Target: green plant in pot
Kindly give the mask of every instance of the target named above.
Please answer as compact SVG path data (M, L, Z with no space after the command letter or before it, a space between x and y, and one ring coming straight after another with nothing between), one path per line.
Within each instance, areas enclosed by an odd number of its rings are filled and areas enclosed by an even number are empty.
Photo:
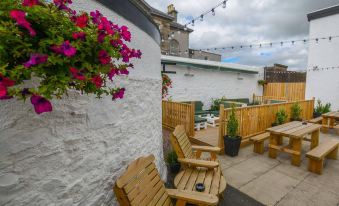
M285 123L286 120L288 116L287 115L285 110L284 109L280 109L276 114L276 119L274 123L272 123L272 126L277 126L282 124Z
M267 82L266 80L265 80L258 80L258 84L262 86L268 83Z
M322 101L318 99L317 101L317 105L314 110L313 115L314 118L320 117L323 114L327 113L331 111L331 105L330 103L326 103L324 106L321 102Z
M169 166L171 173L175 174L179 172L180 170L180 163L178 162L178 158L176 153L173 150L169 152L166 157L166 161Z
M300 116L302 111L300 104L296 103L294 103L291 108L291 116L290 120L293 121L301 121L301 120Z
M241 137L239 136L238 135L238 120L236 119L235 110L235 105L232 105L231 113L230 114L227 124L227 135L224 136L224 142L225 154L232 157L237 156L240 148L241 141Z

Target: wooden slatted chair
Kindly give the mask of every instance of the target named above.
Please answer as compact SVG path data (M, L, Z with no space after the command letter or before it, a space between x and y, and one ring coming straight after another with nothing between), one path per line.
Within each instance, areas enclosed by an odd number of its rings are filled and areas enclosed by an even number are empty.
M178 161L185 166L189 165L190 166L196 166L201 167L214 168L218 167L219 163L216 161L217 157L217 153L221 152L220 151L220 148L216 147L206 146L192 146L187 135L186 134L185 129L183 125L178 125L175 129L170 138L171 143L178 157ZM202 152L206 152L210 153L211 159L211 161L203 160L200 159Z
M176 206L183 206L187 203L202 205L218 205L218 198L214 195L197 192L174 189L166 189L162 181L154 163L155 156L151 155L147 157L141 157L131 163L124 174L120 177L118 179L113 189L116 195L117 199L121 206L138 206L136 205L145 206L173 206L172 199L176 199Z

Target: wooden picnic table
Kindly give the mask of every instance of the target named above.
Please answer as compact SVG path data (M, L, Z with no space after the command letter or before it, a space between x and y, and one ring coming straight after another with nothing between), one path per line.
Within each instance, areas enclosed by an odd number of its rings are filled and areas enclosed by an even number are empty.
M265 131L270 132L269 147L269 157L276 159L278 151L284 152L292 155L291 164L296 166L300 166L301 160L302 140L311 142L310 150L314 148L319 145L319 137L321 125L317 124L310 123L304 124L298 121L294 121L288 123L270 128ZM289 143L287 146L283 146L283 137L289 138ZM311 134L311 139L307 139L306 136L307 134Z
M322 115L323 119L322 120L322 126L323 126L322 128L323 132L328 132L329 127L330 128L334 128L336 119L339 119L339 112L333 111L334 112L329 112Z
M196 193L195 185L198 183L203 183L205 187L205 191L202 193L213 194L218 196L222 195L223 192L226 188L226 181L221 171L219 165L219 167L212 169L208 169L200 167L196 168L187 168L183 170L177 174L174 180L174 186L178 189L182 190L195 191Z

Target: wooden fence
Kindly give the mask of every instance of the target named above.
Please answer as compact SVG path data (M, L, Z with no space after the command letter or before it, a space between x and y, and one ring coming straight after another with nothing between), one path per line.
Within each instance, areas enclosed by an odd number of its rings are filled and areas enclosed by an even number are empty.
M194 104L190 104L174 102L166 101L162 101L162 126L166 128L172 130L178 125L184 125L188 136L193 138L194 134Z
M287 101L288 101L285 97L281 97L267 96L258 96L254 94L253 95L253 102L259 104L265 104L269 103L270 100Z
M266 129L271 127L271 125L275 120L277 111L284 108L288 116L287 121L289 121L291 112L291 106L295 103L299 103L302 109L301 116L302 120L307 120L311 119L313 115L314 103L314 99L311 100L297 101L284 103L272 104L253 106L236 108L236 114L239 124L239 128L238 132L242 138L242 143L246 143L249 139L249 137L259 134L265 131ZM224 148L224 143L223 137L227 132L227 122L231 109L224 109L224 105L220 105L220 115L219 138L218 143L219 147Z
M264 94L263 96L278 98L283 98L284 100L291 101L305 100L305 93L306 83L302 83L298 82L299 83L268 83L264 85Z

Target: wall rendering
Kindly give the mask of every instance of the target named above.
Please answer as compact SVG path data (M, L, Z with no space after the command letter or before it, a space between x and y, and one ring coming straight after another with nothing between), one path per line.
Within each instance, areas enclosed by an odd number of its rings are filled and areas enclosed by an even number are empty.
M313 66L318 66L320 68L335 67L339 66L339 57L338 53L339 49L339 38L333 38L330 43L329 40L319 40L320 42L318 44L314 42L310 43L309 47L308 62L308 68L312 69L307 74L306 91L306 95L307 99L314 97L318 99L322 100L322 102L330 102L332 105L332 110L339 110L339 68L332 69L316 70L312 70ZM323 37L334 36L339 34L339 14L332 15L312 20L311 19L310 24L309 38Z
M204 109L210 109L211 101L212 98L220 98L224 96L227 98L247 98L252 99L254 93L257 95L262 95L262 87L258 85L257 80L263 79L263 75L260 71L259 74L249 74L232 72L218 71L212 71L204 69L192 68L187 68L186 66L172 65L166 65L166 70L171 71L176 71L176 74L167 74L171 79L173 88L170 88L168 97L171 97L175 101L202 101L204 104Z
M131 47L141 49L143 53L142 59L134 61L135 68L127 79L123 78L115 83L126 87L126 95L124 99L114 102L109 97L99 100L91 96L82 95L71 90L68 96L61 100L53 100L53 112L40 115L35 114L29 102L24 103L12 100L0 101L0 205L13 206L57 206L88 205L92 206L105 205L118 205L111 188L117 177L123 173L130 162L141 155L155 154L156 164L164 179L166 175L165 165L163 161L163 146L161 120L161 102L160 49L158 43L146 33L114 12L93 0L87 1L74 1L73 8L86 11L99 10L115 23L127 25L132 33L132 40Z

